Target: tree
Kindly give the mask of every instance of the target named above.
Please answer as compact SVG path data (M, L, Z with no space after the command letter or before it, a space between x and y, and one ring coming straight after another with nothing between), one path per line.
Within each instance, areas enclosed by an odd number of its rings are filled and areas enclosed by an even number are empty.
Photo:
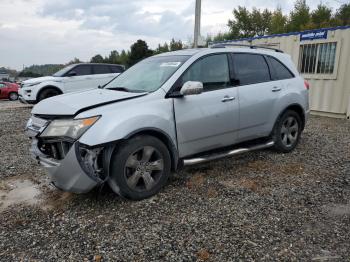
M169 46L165 41L164 45L158 44L158 46L156 50L155 49L155 54L161 54L159 53L169 52Z
M170 51L182 50L183 48L183 44L181 40L177 41L176 42L174 38L173 38L170 43Z
M306 28L306 27L310 21L310 9L308 5L306 4L306 0L297 0L295 3L294 8L291 12L289 22L287 27L289 32L294 31L300 31Z
M230 30L231 35L235 37L250 37L254 36L255 32L253 32L252 24L251 23L250 14L249 10L245 7L238 6L238 8L233 10L234 20L229 20L228 22L228 26Z
M329 27L332 15L332 9L321 3L322 4L319 4L315 10L311 12L311 14L312 26L311 24L312 29L325 27Z
M82 63L82 61L81 61L77 58L75 56L75 58L67 63L67 65L75 64Z
M129 57L130 53L125 51L126 50L122 50L122 52L120 54L120 59L119 57L120 61L120 64L127 66L128 64Z
M271 21L272 17L272 13L268 9L262 10L254 8L251 12L245 7L238 6L238 8L233 10L234 19L228 21L228 26L230 30L229 34L220 35L222 36L231 38L261 36L267 34L270 30Z
M112 64L120 64L120 56L118 52L119 51L114 50L110 52L109 56L104 59L105 62Z
M286 28L287 20L288 20L287 16L283 15L282 10L279 6L272 14L269 28L268 33L269 34L278 34L286 32Z
M339 26L340 25L344 26L346 25L350 25L350 3L346 4L344 4L340 6L340 7L337 11L335 15L335 19L337 20Z
M250 14L250 22L252 25L252 29L255 37L256 36L262 36L266 34L269 30L269 29L271 22L272 13L267 9L261 12L260 9L253 8L252 12Z
M105 62L103 57L99 54L97 55L95 55L95 56L91 58L90 62L93 63L103 63Z
M130 53L128 61L128 65L131 66L135 64L143 59L148 57L152 55L153 53L153 51L149 49L147 44L145 41L141 40L137 40L131 47Z

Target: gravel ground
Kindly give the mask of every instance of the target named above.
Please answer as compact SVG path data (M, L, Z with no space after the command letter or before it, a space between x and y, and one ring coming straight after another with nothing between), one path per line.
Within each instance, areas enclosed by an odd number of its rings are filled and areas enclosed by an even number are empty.
M168 186L158 195L150 199L138 202L124 201L106 189L99 195L96 191L85 195L71 195L48 187L44 171L31 160L28 153L29 143L23 134L23 128L30 112L29 108L0 107L0 178L3 192L12 192L6 186L9 181L28 179L41 191L36 206L24 203L2 209L0 213L0 260L7 261L24 260L47 261L67 260L122 261L247 261L350 261L350 121L316 117L311 118L298 147L293 153L284 155L268 150L251 153L186 169L172 176Z

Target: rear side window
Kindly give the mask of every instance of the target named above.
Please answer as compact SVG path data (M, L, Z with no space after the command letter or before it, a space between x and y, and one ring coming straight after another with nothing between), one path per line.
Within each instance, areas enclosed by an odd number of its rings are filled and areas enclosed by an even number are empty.
M268 66L263 56L254 54L246 54L242 53L242 54L237 53L233 55L233 61L235 76L236 80L238 80L240 85L246 85L264 82L270 81L270 75Z
M91 70L91 66L89 65L79 65L75 67L70 71L75 71L77 76L90 75L92 74Z
M108 65L93 65L93 68L94 74L109 74L111 73L110 69Z
M272 57L267 57L268 60L271 68L271 76L273 80L280 80L293 78L294 76L286 66L276 59Z
M110 66L110 69L112 73L122 73L124 71L123 67L119 66Z

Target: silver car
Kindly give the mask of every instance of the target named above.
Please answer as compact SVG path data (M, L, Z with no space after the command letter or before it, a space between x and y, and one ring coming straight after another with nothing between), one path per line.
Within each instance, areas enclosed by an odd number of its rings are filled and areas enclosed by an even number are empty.
M44 100L35 106L26 127L26 133L32 140L31 152L35 159L47 169L52 182L56 187L65 191L80 193L87 192L96 187L108 183L114 192L125 198L140 200L156 194L166 183L170 173L183 166L196 164L253 150L272 147L283 153L292 151L297 145L309 114L308 95L308 85L299 74L289 55L276 50L269 50L258 48L250 48L217 46L213 48L177 51L154 56L144 60L127 70L100 89L61 95Z

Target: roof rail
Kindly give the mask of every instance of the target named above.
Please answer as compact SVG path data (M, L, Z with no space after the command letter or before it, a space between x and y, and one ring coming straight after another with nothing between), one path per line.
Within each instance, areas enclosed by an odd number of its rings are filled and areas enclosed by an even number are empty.
M224 48L232 46L235 47L245 47L253 49L257 49L259 48L263 49L274 50L276 52L285 53L282 50L274 48L262 46L254 45L241 44L227 43L216 43L218 44L214 44L209 48Z

